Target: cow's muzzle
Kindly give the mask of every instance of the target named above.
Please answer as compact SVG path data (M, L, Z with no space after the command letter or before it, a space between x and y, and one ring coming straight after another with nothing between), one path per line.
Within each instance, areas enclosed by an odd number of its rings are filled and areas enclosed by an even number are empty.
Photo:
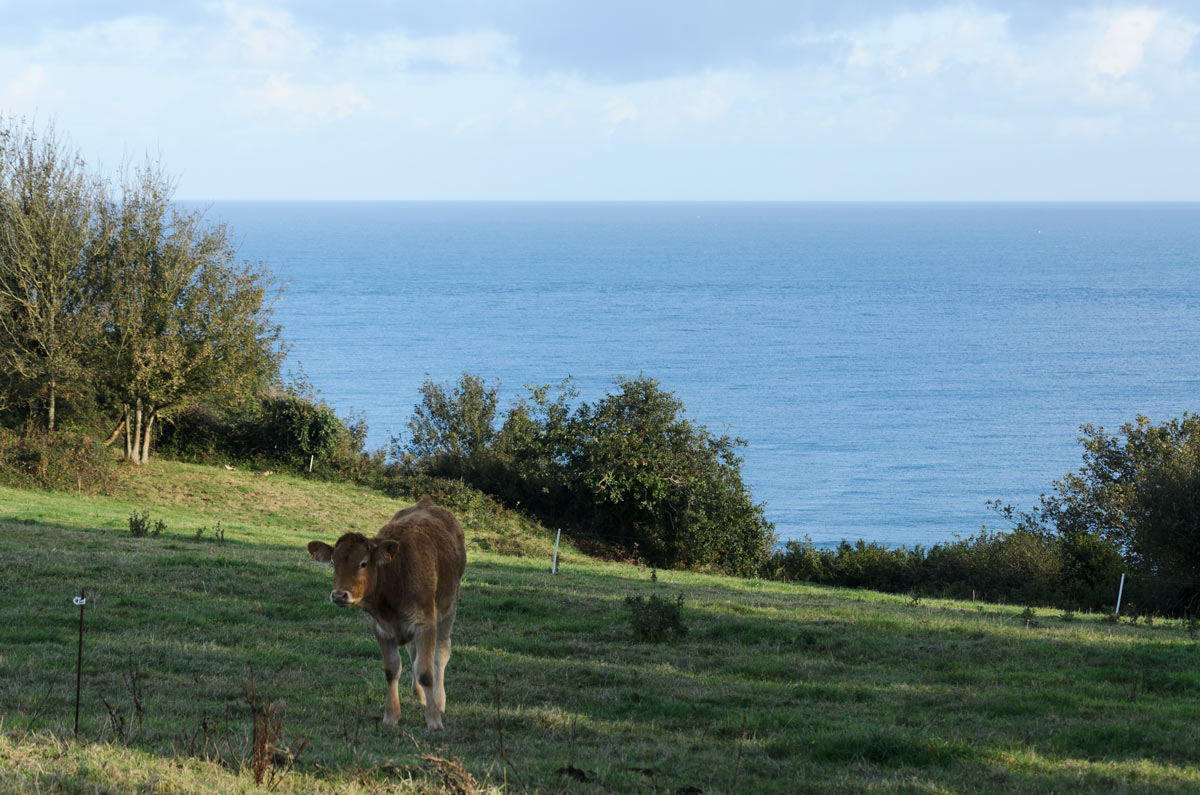
M333 590L330 595L330 599L333 604L340 606L349 606L353 605L354 601L348 591L340 590Z

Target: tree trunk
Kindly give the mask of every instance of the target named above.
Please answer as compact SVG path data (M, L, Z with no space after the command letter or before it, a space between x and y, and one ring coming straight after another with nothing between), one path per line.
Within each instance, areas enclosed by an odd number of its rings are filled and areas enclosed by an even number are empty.
M137 398L135 406L135 421L130 460L135 464L139 465L142 463L140 457L140 450L142 438L143 407L141 398Z
M147 421L143 433L143 442L141 460L142 464L148 463L150 448L152 427L157 416L157 408L149 411Z
M123 417L125 449L125 460L131 460L132 442L131 436L132 430L132 426L130 414L130 408L128 404L123 404Z
M126 410L110 435L104 442L104 446L108 446L114 443L119 436L120 436L127 426L126 418L127 410Z
M48 426L48 430L52 433L55 429L56 399L56 382L52 379L49 386Z

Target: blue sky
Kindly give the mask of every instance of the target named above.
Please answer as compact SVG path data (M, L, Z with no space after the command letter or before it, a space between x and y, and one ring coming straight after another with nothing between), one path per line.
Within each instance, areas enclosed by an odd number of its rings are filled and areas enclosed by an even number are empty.
M0 112L54 122L91 161L112 168L150 153L178 177L180 199L852 200L1200 200L1200 2L936 2L876 0L707 0L570 2L566 0L267 2L0 2Z

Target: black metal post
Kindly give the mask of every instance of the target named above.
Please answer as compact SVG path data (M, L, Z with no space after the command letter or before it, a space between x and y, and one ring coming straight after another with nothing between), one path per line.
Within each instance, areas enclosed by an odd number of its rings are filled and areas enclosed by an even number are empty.
M78 605L80 609L76 685L75 711L74 726L74 734L76 738L78 734L81 687L82 654L83 642L84 614L86 603L86 593L85 589L81 589L80 596L75 599L74 603Z

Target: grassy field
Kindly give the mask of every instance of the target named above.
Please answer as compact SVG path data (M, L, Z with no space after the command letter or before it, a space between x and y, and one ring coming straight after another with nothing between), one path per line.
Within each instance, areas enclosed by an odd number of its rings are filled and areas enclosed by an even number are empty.
M462 511L470 558L447 676L447 732L429 734L415 705L391 730L382 726L384 682L376 645L362 617L329 605L330 570L309 560L303 545L353 529L370 533L401 505L368 490L283 477L162 463L125 476L125 499L0 490L0 791L259 791L254 778L251 695L283 735L278 750L258 766L276 791L808 792L839 791L952 792L1199 791L1200 644L1180 621L1132 625L1054 612L660 571L590 560L568 548L558 575L549 574L550 534L486 504ZM654 645L633 639L627 595L683 597L687 636ZM83 587L88 592L79 742L72 742L78 609L70 601ZM167 525L160 537L133 538L127 520L136 509Z

